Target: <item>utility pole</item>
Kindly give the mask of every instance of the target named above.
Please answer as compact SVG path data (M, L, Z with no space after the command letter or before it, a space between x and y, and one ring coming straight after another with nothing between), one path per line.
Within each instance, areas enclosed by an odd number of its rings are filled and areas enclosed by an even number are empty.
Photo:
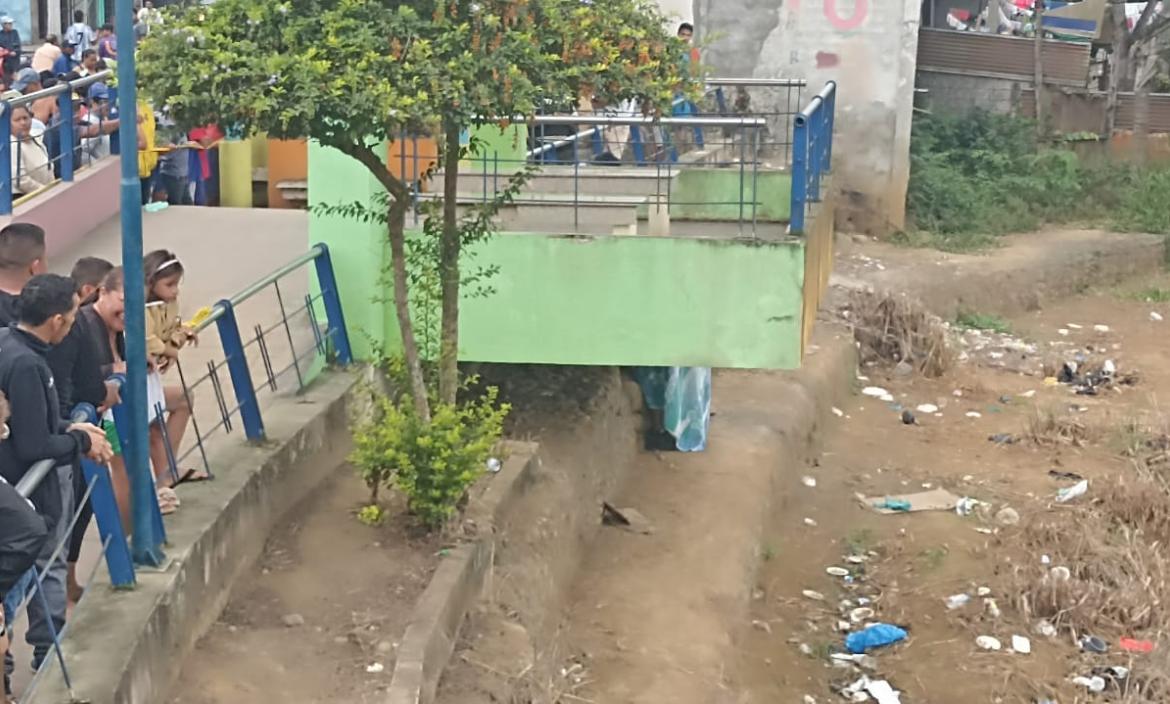
M1033 20L1034 34L1034 80L1035 114L1038 134L1044 133L1043 95L1044 91L1042 58L1044 37L1043 26L1044 0L1034 0L1034 13Z

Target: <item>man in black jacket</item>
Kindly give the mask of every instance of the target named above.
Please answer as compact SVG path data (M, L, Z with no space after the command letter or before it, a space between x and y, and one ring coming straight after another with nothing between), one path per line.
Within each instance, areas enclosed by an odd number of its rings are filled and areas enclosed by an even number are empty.
M26 499L18 494L14 488L0 477L0 600L4 604L0 621L0 652L7 656L9 632L17 609L24 598L29 587L30 570L47 540L48 533L44 518L35 512L35 507ZM10 414L6 399L0 393L0 443L8 437L7 421ZM3 701L7 701L12 692L9 679L6 672L3 682Z
M61 342L69 332L76 316L78 300L72 280L62 276L44 274L32 278L23 288L18 301L19 323L0 331L0 389L8 399L13 412L9 421L10 437L0 447L0 473L10 484L16 484L31 467L40 460L53 459L57 465L31 497L49 525L50 537L38 558L37 568L47 572L42 584L50 613L45 613L40 598L29 603L29 628L27 639L34 651L34 666L39 666L52 644L50 622L59 633L64 624L66 607L65 579L67 570L63 550L49 563L59 543L66 538L73 509L73 470L83 453L101 463L107 462L112 453L103 432L90 424L70 424L62 419L53 376L45 357L50 347Z
M6 326L17 322L17 299L23 287L32 277L47 272L45 240L45 231L40 227L30 223L13 223L0 230L0 326Z

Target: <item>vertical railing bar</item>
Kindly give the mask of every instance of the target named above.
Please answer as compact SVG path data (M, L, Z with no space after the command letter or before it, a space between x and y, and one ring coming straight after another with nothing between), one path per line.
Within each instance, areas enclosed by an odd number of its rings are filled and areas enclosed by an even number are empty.
M233 430L230 418L230 414L219 378L216 366L214 362L208 362L209 375L213 388L221 415L221 419L225 428L225 433L229 433Z
M322 336L311 296L307 294L305 296L305 306L310 326L314 336L314 344L316 349L319 354L325 355L326 351L324 337Z
M281 314L281 322L286 332L286 336L288 341L293 359L293 363L298 382L298 388L303 389L304 385L298 362L293 339L281 290L279 285L279 281L274 281L273 283ZM324 282L320 282L323 288Z
M192 428L195 434L196 444L200 452L204 467L205 473L210 477L212 476L197 419L191 395L185 379L185 375L182 369L181 363L176 357L176 368L179 374L180 382L190 415L192 424Z
M269 354L262 324L256 324L254 329L255 337L261 356L267 379L268 386L273 392L277 392L277 383L274 375L273 368Z

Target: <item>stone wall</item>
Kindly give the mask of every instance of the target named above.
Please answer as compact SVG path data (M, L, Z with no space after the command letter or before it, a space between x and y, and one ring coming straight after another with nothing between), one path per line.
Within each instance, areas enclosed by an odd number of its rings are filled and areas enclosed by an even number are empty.
M841 190L840 211L842 228L880 233L898 229L904 225L905 194L909 171L909 146L920 10L918 0L883 2L872 0L695 0L696 29L701 39L710 38L703 61L722 76L806 78L808 98L829 79L838 81L836 136L834 148L834 180Z
M921 69L917 72L916 87L927 91L923 100L932 112L951 115L965 115L979 109L998 114L1013 114L1017 112L1023 86L1022 82L1006 78L998 78L927 71Z

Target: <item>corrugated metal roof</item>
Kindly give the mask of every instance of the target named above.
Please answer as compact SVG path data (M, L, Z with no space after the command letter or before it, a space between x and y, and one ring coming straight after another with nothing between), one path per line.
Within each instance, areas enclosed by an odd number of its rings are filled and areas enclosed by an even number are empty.
M925 28L919 31L917 69L973 75L978 74L1031 79L1034 73L1033 52L1033 40L1029 38ZM1046 40L1043 49L1043 63L1045 83L1084 86L1088 80L1090 56L1090 46L1085 44Z

